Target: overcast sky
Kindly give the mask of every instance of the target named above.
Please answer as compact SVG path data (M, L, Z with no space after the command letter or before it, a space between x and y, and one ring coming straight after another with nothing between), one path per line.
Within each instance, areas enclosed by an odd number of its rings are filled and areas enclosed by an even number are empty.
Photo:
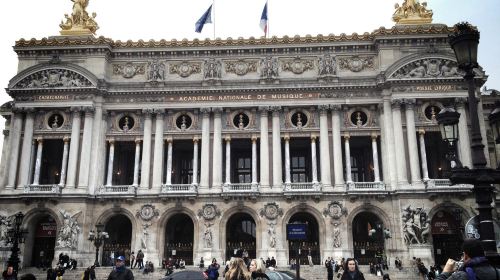
M213 0L90 0L88 13L97 12L96 20L100 27L96 36L103 36L116 40L142 40L212 38L214 34L213 24L206 25L201 35L194 32L195 23L211 4ZM270 35L283 36L329 34L372 32L382 26L389 28L393 26L392 17L395 2L402 4L403 0L268 0L268 11ZM17 58L12 48L16 40L23 38L34 38L39 39L59 34L59 25L65 13L71 13L73 3L69 0L0 0L0 24L2 31L0 46L0 86L6 88L10 79L17 73ZM468 21L478 27L481 33L479 61L489 77L486 87L500 89L500 18L497 13L500 9L500 0L428 0L428 7L434 11L434 23L442 23L450 26L460 21ZM260 17L266 0L215 0L214 10L215 34L219 38L257 37L264 36L259 27ZM0 94L0 105L11 99L3 90ZM0 129L3 129L3 118L0 122ZM0 148L4 138L0 137Z

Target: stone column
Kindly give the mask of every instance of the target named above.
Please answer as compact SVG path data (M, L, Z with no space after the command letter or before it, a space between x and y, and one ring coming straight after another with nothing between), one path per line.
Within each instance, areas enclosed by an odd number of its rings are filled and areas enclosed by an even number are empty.
M209 182L210 160L209 156L210 148L210 108L201 108L200 111L203 115L202 124L202 137L201 142L202 140L201 155L201 167L200 181L199 186L200 184L200 190L209 187Z
M91 162L95 164L90 164L89 181L89 186L87 192L92 195L96 193L99 187L104 181L104 173L106 166L106 134L108 127L108 116L107 111L102 109L103 97L101 96L96 96L94 100L95 102L95 111L93 124L92 143ZM109 119L110 123L111 119Z
M69 144L70 140L68 137L64 137L63 140L64 143L63 152L62 166L61 169L60 180L59 185L64 188L65 184L67 169L68 156L69 150Z
M34 111L31 107L30 109L26 111L23 140L22 145L20 163L19 177L18 188L20 189L24 188L24 186L29 184L28 177L29 179L29 167L26 165L30 163L31 151L31 147L33 138L34 118Z
M269 175L269 150L268 127L268 117L269 107L265 106L261 106L263 107L259 107L260 115L260 185L261 191L265 192L270 186Z
M374 168L374 172L375 182L380 182L380 173L378 155L377 136L376 134L372 134L371 136L372 140L372 152Z
M3 140L2 153L0 161L0 191L7 183L7 170L8 164L7 162L9 154L10 146L10 140L9 136L10 132L11 131L6 128L10 127L10 116L4 116L5 120L6 118L5 124L5 128L3 131L3 135L4 139ZM32 144L32 149L31 156L33 159L33 146ZM33 160L30 160L30 169L32 164ZM31 182L31 180L28 181Z
M408 184L407 176L406 153L405 145L401 120L401 108L402 100L393 100L392 105L392 113L394 133L394 142L398 145L396 154L397 176L398 184L403 185Z
M252 142L252 185L256 185L258 184L257 173L257 138L256 136L252 136L251 140Z
M140 187L144 189L149 188L150 168L151 156L151 145L152 123L151 114L153 113L153 109L143 109L142 112L144 116L144 121L143 144L142 152L141 171L141 178Z
M229 136L225 138L226 144L226 153L225 172L225 183L226 185L230 185L231 183L230 175L231 167L231 139Z
M10 129L10 150L8 170L8 179L6 189L12 189L15 187L17 172L19 156L20 143L21 137L21 133L23 121L23 117L21 112L18 108L14 108L13 111L14 115L13 116L13 124Z
M414 113L414 108L415 100L408 99L405 100L406 114L406 124L407 132L408 146L410 165L411 184L415 185L421 183L421 179L419 167L418 152L418 146L416 140L416 135Z
M458 132L459 132L459 142L458 140L459 147L458 151L460 160L463 166L472 167L471 150L470 139L466 113L465 106L466 98L456 98L455 101L457 108L457 112L460 113Z
M72 128L69 155L68 169L66 187L75 187L77 166L78 166L78 157L80 137L81 119L80 115L81 113L81 108L77 107L71 107L72 115Z
M345 155L346 173L346 179L347 183L351 183L352 181L351 167L350 150L350 146L349 142L350 140L350 136L349 134L345 134L344 138L345 144Z
M317 136L313 135L311 137L311 151L312 169L312 182L313 184L317 184L318 183L317 168L317 164L316 145L316 137Z
M318 105L320 116L320 161L321 179L321 183L324 191L333 191L331 178L330 155L330 149L328 131L328 117L327 115L329 107L328 105Z
M222 184L222 135L221 133L222 129L221 116L222 108L211 108L214 113L214 121L213 130L214 128L213 137L213 155L212 160L213 158L212 181L212 187L220 187Z
M192 184L194 185L198 185L198 145L199 139L195 137L193 140L193 175Z
M108 157L107 176L106 185L108 186L112 186L113 171L114 157L114 146L115 142L114 139L111 139L107 142L109 142L109 152Z
M32 140L31 148L31 152L29 168L29 175L28 182L30 185L33 181L34 165L36 157L37 140L33 139L35 140Z
M377 107L379 115L378 120L380 128L380 153L382 161L382 164L381 175L383 175L384 181L386 185L390 185L391 181L389 170L389 164L387 158L387 154L386 135L387 133L385 128L384 127L384 114L383 103L379 103L381 104L377 104Z
M85 115L83 136L82 141L82 145L80 159L80 163L78 183L78 187L83 188L87 188L89 180L90 160L91 153L92 149L91 144L92 146L93 121L94 117L94 111L95 111L94 107L85 107L84 109Z
M390 97L386 96L383 102L383 109L384 121L383 126L385 139L385 143L386 157L388 164L387 166L390 177L387 181L390 181L391 187L393 189L395 189L397 184L397 170L396 159L395 144L393 126L393 121L391 105Z
M342 142L340 130L341 126L340 118L340 114L341 106L339 105L331 105L332 121L332 137L333 141L334 173L334 183L336 187L343 187L344 183L343 167L342 152L341 144Z
M273 165L272 169L273 179L273 184L272 188L276 191L280 190L283 183L282 176L282 168L281 149L280 116L281 107L277 106L272 106L272 135L273 157L273 161L272 159Z
M43 148L43 139L41 138L36 140L38 141L38 144L36 159L35 165L34 178L33 185L39 185L40 173L41 168L41 164Z
M155 109L154 111L156 114L156 123L155 136L153 160L153 188L160 189L162 184L162 176L164 157L164 142L163 138L164 128L164 119L165 109Z
M419 135L420 147L421 166L423 174L423 179L424 181L428 181L429 179L428 170L426 153L425 140L425 131L424 129L420 129L419 131Z
M133 186L138 187L139 183L139 172L141 145L141 141L140 139L136 139L135 142L136 146L135 147L134 166L134 173L133 182Z
M285 145L285 184L290 184L291 182L290 160L290 149L289 144L290 138L288 134L287 133L284 137Z
M172 144L173 140L170 136L168 139L167 137L167 161L166 176L166 180L165 184L167 185L171 185L172 171Z

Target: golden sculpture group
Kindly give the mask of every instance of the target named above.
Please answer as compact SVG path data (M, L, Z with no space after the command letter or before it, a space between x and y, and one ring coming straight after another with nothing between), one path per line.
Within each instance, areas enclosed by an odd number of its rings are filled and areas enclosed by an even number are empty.
M432 10L427 9L427 3L425 2L420 3L418 0L404 0L403 4L400 7L399 4L395 4L396 11L394 12L393 19L397 24L427 24L432 22L432 18L433 14Z
M99 28L95 20L96 13L92 13L92 17L89 16L86 10L89 0L70 0L74 3L71 16L68 16L68 14L65 14L66 22L61 21L60 26L62 30L60 32L61 35L90 35L95 34L96 30Z

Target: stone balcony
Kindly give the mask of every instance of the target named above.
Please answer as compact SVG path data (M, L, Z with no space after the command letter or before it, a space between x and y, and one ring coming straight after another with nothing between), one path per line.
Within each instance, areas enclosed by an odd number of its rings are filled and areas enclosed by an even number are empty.
M346 182L347 192L350 194L387 194L385 183L381 181L377 181L379 182Z
M452 185L450 180L448 179L430 179L426 181L425 182L427 192L432 192L436 193L443 192L471 192L473 188L473 185L467 184L460 184Z
M195 184L162 184L159 196L162 197L170 197L174 196L183 197L196 197L198 192L197 189L197 185Z
M24 188L24 194L27 195L60 195L63 187L61 185L55 184L49 184L47 185L26 185Z
M137 192L137 186L133 185L104 185L100 187L98 191L97 196L102 197L135 197Z
M293 195L321 195L322 193L322 185L318 182L302 182L298 183L286 183L284 184L283 193L288 196Z
M260 194L259 189L259 184L257 183L230 183L228 184L224 184L222 188L222 196L224 197L237 196L246 196L255 197L259 195Z

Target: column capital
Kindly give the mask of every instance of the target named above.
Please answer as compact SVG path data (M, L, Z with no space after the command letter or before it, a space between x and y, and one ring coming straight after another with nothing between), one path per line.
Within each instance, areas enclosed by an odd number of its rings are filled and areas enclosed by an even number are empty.
M10 132L9 130L5 129L3 131L3 135L5 136L9 136Z
M41 138L37 138L36 140L39 144L42 143L43 143L43 138L39 137Z
M425 130L423 128L419 128L421 129L418 129L418 133L421 135L425 135Z
M252 135L251 138L252 143L256 142L258 138L258 136L256 135Z
M332 111L341 111L342 107L342 105L340 104L330 104L329 107Z
M283 138L285 141L289 141L290 139L290 135L288 134L284 134Z
M411 110L413 110L416 103L416 99L404 99L403 101L405 105L406 109Z
M137 144L140 144L142 141L142 139L138 138L137 138L133 141Z
M325 104L321 105L318 105L318 109L320 112L320 114L326 114L330 108L330 106Z
M154 112L154 109L150 108L145 108L147 109L142 109L142 115L143 113L146 118L151 117L151 116Z
M165 115L166 110L164 109L155 109L153 110L157 117L158 119L158 116L163 117L163 115Z
M454 100L457 105L457 109L459 107L464 107L466 102L467 102L467 98L463 97L458 97L460 98L455 98L455 100Z
M92 116L95 111L95 107L93 106L84 106L86 107L82 107L82 111L86 112L85 113L85 116Z
M228 135L224 137L224 140L227 142L231 142L231 136Z
M168 143L172 143L173 142L173 138L172 137L168 137L163 140Z
M345 140L348 141L349 141L350 137L351 137L349 133L345 133L344 136Z
M378 103L377 105L376 103L377 109L378 111L382 111L383 113L384 108L384 104L382 103Z
M109 143L110 144L114 144L115 143L115 139L113 138L109 138L111 139L107 139L107 140Z
M211 108L207 107L204 107L199 109L201 113L205 116L209 116L207 115L211 112Z
M311 142L315 142L317 139L317 135L313 134L311 134L310 139L311 137Z
M35 112L35 108L31 107L24 107L23 106L22 111L26 113L26 116L32 116Z
M70 137L68 136L64 136L63 138L63 142L66 143L70 142Z
M401 109L401 105L403 104L403 100L401 99L393 99L395 100L391 100L391 103L392 109Z
M271 106L269 107L270 109L273 113L273 114L275 113L279 113L282 109L282 107L280 106Z
M215 113L213 114L219 115L223 112L223 108L221 107L213 107L212 106L211 111Z
M371 136L372 141L377 139L378 137L379 136L375 133L372 133Z
M199 142L199 138L195 136L193 139L194 144L195 143L198 143Z
M78 113L78 114L82 111L82 107L78 106L73 106L71 107L70 108L70 112L74 113Z
M259 106L258 108L258 112L259 110L262 114L266 113L266 114L271 110L270 107L271 106Z

